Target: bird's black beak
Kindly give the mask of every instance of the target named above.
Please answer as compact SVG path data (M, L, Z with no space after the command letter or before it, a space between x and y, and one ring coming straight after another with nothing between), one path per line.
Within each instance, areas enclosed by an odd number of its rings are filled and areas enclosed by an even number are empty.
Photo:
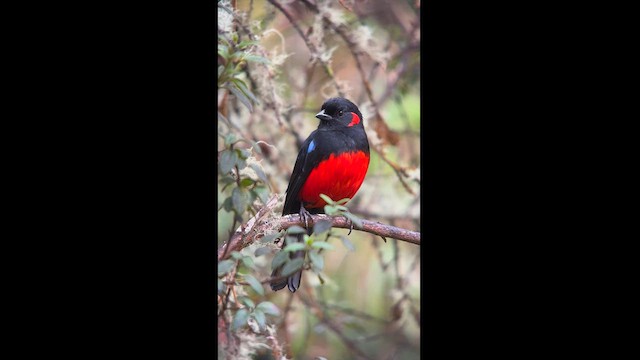
M324 110L323 108L319 113L314 116L322 121L328 121L332 119L332 117L326 114Z

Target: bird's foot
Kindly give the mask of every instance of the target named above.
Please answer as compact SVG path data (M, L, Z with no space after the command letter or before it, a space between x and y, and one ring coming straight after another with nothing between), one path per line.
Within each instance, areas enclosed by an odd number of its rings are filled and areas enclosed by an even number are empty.
M309 224L310 222L312 227L313 225L313 219L310 213L305 209L304 205L301 205L299 213L300 219L304 224L304 227L308 230L310 229Z

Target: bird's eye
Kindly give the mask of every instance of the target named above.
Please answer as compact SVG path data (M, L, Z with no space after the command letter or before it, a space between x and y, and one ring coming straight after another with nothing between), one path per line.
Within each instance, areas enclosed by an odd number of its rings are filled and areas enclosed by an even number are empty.
M343 114L343 110L340 110L339 113L339 115L342 115Z

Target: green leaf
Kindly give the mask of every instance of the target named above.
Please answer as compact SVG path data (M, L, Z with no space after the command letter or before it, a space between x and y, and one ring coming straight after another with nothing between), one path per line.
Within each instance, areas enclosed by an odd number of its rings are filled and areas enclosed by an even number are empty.
M259 326L259 327L261 330L265 328L266 324L266 320L265 315L261 310L257 309L255 309L252 314Z
M226 146L228 146L236 142L237 140L237 138L235 134L231 132L230 133L226 135L224 141Z
M285 239L285 244L287 245L296 243L300 242L298 240L298 236L296 235L287 235Z
M234 151L229 150L225 150L221 153L220 160L220 165L219 163L221 173L226 174L230 172L236 164L237 160L238 160L237 153Z
M225 287L221 279L218 279L218 293L224 293Z
M339 214L339 212L336 207L337 206L331 205L325 205L324 207L324 211L327 215L331 216Z
M305 234L307 233L306 229L302 228L302 227L297 225L293 225L287 229L287 233L291 235L298 234Z
M246 40L242 40L238 45L238 46L240 49L244 49L249 46L258 44L258 41Z
M312 248L321 249L331 250L334 249L334 246L327 242L323 241L315 241L311 246Z
M241 170L244 169L246 166L247 165L245 159L238 157L236 164L236 165L240 171Z
M322 256L316 251L311 251L308 253L312 263L317 270L317 272L322 271L322 270L324 266L324 260Z
M260 201L264 204L268 203L269 197L269 191L266 187L262 186L255 186L251 191L259 197Z
M255 250L254 255L256 257L258 257L271 252L271 248L267 246L263 247L262 247Z
M228 48L226 45L222 44L218 44L217 50L217 54L219 55L226 60L228 57Z
M350 202L350 198L344 198L342 199L337 201L336 203L339 205L343 205L347 203L349 200Z
M246 159L251 155L250 151L249 151L245 149L238 149L234 150L237 151L240 159Z
M249 298L245 296L241 296L243 297L239 297L239 301L244 304L248 307L251 308L255 308L255 305L253 301Z
M286 263L282 271L282 276L287 276L294 273L302 268L304 262L304 258L296 258Z
M306 244L298 242L294 243L292 243L287 245L283 250L283 251L290 252L302 250L306 248Z
M274 304L268 301L264 301L264 302L259 303L256 308L268 315L276 316L280 316L280 311L278 307Z
M233 210L238 214L243 214L246 210L249 203L249 195L247 189L237 187L233 189L232 196Z
M254 103L259 104L258 100L255 96L248 88L248 87L245 82L238 78L234 78L230 80L239 87L238 88L243 92L244 96L245 95L253 101Z
M232 211L233 205L231 199L231 197L227 197L223 202L223 205L222 205L225 211L230 212Z
M289 258L289 253L284 251L279 251L274 257L272 261L272 270L274 270L286 262Z
M350 251L355 251L355 247L346 236L342 235L341 234L340 238L344 246Z
M246 325L248 320L249 314L248 310L243 308L243 309L238 310L233 320L232 327L232 329L236 330Z
M328 220L320 220L314 224L313 229L314 234L321 234L331 229L332 225L332 222Z
M269 234L264 236L260 239L260 242L265 243L270 242L279 237L281 234L280 232L276 232L276 233Z
M244 187L248 187L252 185L254 182L255 181L250 178L245 178L241 180L240 185L240 186Z
M251 257L248 256L244 256L242 259L243 264L248 268L252 268L254 267L254 263Z
M238 99L241 102L248 108L250 112L253 112L253 108L249 100L246 95L243 94L241 90L239 90L235 84L236 83L228 83L228 86L225 87L230 90Z
M335 203L330 197L324 194L320 194L319 196L328 204L334 205Z
M265 183L266 184L270 183L269 182L266 175L263 170L259 165L255 163L251 163L249 166L254 170L259 179Z
M240 252L236 251L232 251L230 254L231 257L237 260L241 259L243 256Z
M363 225L361 219L360 219L351 213L349 212L344 212L342 215L352 221L356 228L362 229L363 227Z
M232 270L235 265L235 261L227 259L222 261L218 263L218 276L220 276L226 274L230 271Z
M248 274L244 276L244 277L254 291L260 295L264 295L264 289L262 285L256 278L251 275Z
M218 65L218 77L219 79L222 74L224 70L224 66L220 65L219 67Z
M257 143L259 142L253 142L253 145L252 146L255 152L259 154L262 154L262 150L260 146L261 145Z
M267 59L261 56L255 55L248 55L243 58L247 61L257 62L266 64L270 64L270 61Z

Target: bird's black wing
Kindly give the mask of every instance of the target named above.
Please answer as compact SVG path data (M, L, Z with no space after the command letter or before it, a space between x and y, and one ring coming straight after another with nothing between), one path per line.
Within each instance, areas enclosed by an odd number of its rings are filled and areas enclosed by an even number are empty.
M298 214L300 210L300 206L299 193L313 168L321 161L320 152L315 148L309 151L309 146L313 141L316 148L320 145L318 139L319 133L316 129L303 143L296 160L286 192L286 196L282 214L284 215L293 214Z

